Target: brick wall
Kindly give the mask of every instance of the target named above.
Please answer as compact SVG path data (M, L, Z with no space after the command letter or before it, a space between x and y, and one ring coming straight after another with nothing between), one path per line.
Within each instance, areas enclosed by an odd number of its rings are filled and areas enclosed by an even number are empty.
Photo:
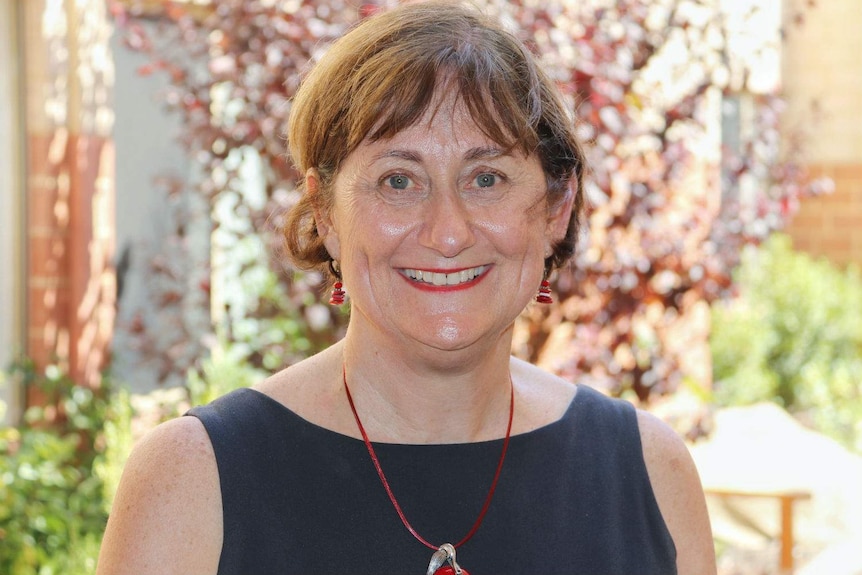
M799 214L788 228L796 247L817 256L825 256L839 264L854 262L862 265L862 33L862 3L858 0L831 0L816 3L815 7L804 11L804 20L800 26L790 26L783 54L782 77L788 104L785 120L788 129L799 130L804 134L806 160L813 176L829 176L835 181L835 192L831 195L804 200ZM790 18L806 3L799 0L785 0L786 16Z
M815 256L823 256L840 265L852 263L862 265L862 162L855 164L816 166L811 167L812 175L829 177L835 182L835 192L821 197L806 199L788 229L795 247Z
M55 362L80 383L98 386L101 369L105 366L115 310L115 278L113 270L114 218L114 161L110 130L96 120L103 116L108 102L99 99L106 87L96 68L86 71L97 80L88 86L81 83L80 66L92 66L89 57L100 57L92 42L107 41L107 35L92 29L83 30L77 15L100 10L98 0L46 4L43 0L29 0L24 6L24 31L26 164L26 250L27 254L26 311L26 353L40 368ZM86 26L99 26L98 18L90 19ZM37 390L27 400L39 401Z

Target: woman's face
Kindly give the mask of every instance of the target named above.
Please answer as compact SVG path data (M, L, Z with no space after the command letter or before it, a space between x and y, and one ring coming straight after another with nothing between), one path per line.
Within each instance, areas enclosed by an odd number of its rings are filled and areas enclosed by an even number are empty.
M464 108L449 96L415 125L386 140L364 142L346 158L333 183L334 205L330 214L318 214L319 229L329 253L339 262L346 290L351 300L351 324L359 322L393 340L393 345L421 344L444 350L463 349L486 338L499 338L534 296L541 280L545 257L551 253L553 243L564 236L571 207L570 198L551 211L547 205L545 177L538 158L504 150L480 131ZM317 187L316 177L310 171L309 190Z

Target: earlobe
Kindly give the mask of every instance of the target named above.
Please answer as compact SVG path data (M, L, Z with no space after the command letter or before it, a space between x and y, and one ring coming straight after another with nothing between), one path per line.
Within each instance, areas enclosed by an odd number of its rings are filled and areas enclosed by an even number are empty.
M332 225L329 209L321 197L322 192L319 171L315 168L309 168L305 175L305 184L306 192L309 196L312 204L315 223L318 235L323 241L324 245L332 258L336 260L340 258L340 245L337 234Z

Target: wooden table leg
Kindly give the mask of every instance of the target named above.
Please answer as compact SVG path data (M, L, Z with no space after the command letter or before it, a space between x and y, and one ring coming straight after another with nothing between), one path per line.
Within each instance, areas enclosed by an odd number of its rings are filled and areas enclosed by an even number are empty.
M780 568L782 573L793 574L794 566L794 540L793 517L793 508L794 498L789 496L783 496L780 498L781 506L781 533Z

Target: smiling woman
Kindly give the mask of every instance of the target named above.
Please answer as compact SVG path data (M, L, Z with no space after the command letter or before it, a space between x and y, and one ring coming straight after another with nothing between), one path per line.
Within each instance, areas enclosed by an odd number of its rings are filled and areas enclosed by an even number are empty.
M335 44L313 68L292 103L288 133L293 161L304 176L302 199L291 213L284 233L288 252L298 266L330 271L335 281L332 303L350 302L350 320L345 339L321 353L157 428L134 452L119 491L102 552L99 573L384 573L471 574L577 573L601 575L708 574L715 570L709 526L698 478L681 440L656 420L619 401L565 381L510 356L514 321L531 300L548 301L547 277L572 255L582 208L583 154L557 89L524 45L497 23L471 8L450 2L411 3L367 19Z

